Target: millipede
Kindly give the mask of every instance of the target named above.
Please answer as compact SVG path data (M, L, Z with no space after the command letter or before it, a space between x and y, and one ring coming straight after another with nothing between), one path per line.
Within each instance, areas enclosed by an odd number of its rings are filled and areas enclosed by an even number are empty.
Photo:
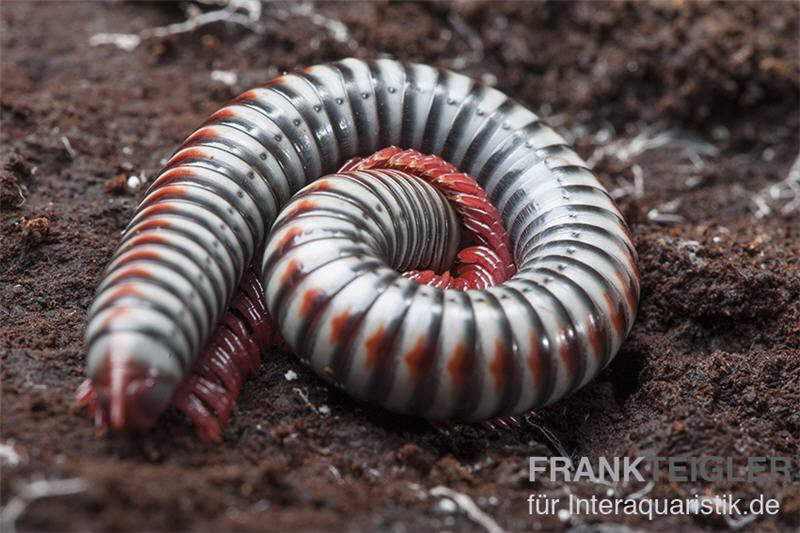
M150 427L167 407L174 404L194 422L203 440L219 441L245 380L260 368L262 355L272 350L290 349L319 376L355 397L392 411L444 422L479 422L517 415L554 402L583 386L611 361L634 323L639 297L639 274L632 236L615 203L586 164L542 119L498 90L446 69L385 59L364 61L350 58L285 74L238 97L214 114L178 148L144 196L113 255L89 312L86 333L88 378L78 390L78 404L88 407L98 427L119 430Z

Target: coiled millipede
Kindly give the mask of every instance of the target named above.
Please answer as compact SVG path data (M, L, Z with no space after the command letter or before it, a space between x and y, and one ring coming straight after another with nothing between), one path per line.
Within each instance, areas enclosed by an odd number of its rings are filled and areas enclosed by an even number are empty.
M214 114L177 151L148 191L122 238L89 313L86 336L88 377L78 394L79 403L89 406L98 424L120 429L150 426L171 401L192 418L205 439L218 441L245 377L259 368L261 354L275 340L267 309L284 341L319 375L357 397L396 411L436 420L479 421L523 412L554 402L588 382L613 358L633 323L638 304L639 278L632 238L613 200L580 158L541 119L499 91L452 72L418 64L348 59L287 74L244 94Z

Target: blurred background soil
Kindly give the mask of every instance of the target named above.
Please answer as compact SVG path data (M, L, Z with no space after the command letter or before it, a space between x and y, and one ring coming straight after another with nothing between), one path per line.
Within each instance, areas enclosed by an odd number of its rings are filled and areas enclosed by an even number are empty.
M2 357L2 414L0 447L3 530L321 530L483 530L461 503L440 494L439 485L468 496L490 521L507 530L626 531L630 529L690 530L741 527L763 530L796 530L800 525L800 481L648 485L528 482L528 455L616 456L642 455L789 456L800 469L800 173L798 150L800 92L799 6L796 2L510 3L273 3L257 11L231 10L228 22L215 22L175 36L152 36L152 29L218 10L218 5L177 3L5 2L0 7L2 145L0 149L0 353ZM441 433L420 420L398 417L358 403L324 385L289 355L268 356L259 375L248 383L221 446L202 445L186 420L172 411L148 434L98 438L90 421L72 407L74 391L83 378L82 337L87 309L106 263L143 190L135 182L151 180L178 143L227 100L285 70L348 56L410 59L456 69L498 87L546 117L591 162L631 223L640 257L643 299L635 328L614 362L592 383L571 397L530 417L521 429L493 432L467 426ZM639 516L528 516L527 494L565 498L569 494L668 497L732 493L745 499L761 493L781 500L781 514L755 520L709 516L671 516L651 522ZM141 43L99 44L97 34L144 32Z

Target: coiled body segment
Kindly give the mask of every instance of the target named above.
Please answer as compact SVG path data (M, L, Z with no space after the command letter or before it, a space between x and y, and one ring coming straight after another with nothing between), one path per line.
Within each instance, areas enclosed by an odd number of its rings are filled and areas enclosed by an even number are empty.
M461 75L423 65L349 59L288 74L243 95L216 113L183 144L151 187L125 233L91 309L87 328L88 372L97 388L110 387L115 361L134 361L147 385L162 384L164 393L137 396L127 408L157 410L186 376L253 257L259 255L268 308L284 338L321 376L360 397L394 410L437 419L476 420L520 412L555 401L586 383L611 360L633 323L640 291L632 238L612 199L579 157L541 119L500 92ZM323 180L330 188L312 182L339 169L345 161L393 145L438 155L476 178L504 222L514 263L503 266L514 276L500 285L466 292L425 286L400 276L395 268L440 268L456 254L452 215L421 183L392 179L392 169L349 171ZM392 190L398 187L416 188L418 205L401 205Z

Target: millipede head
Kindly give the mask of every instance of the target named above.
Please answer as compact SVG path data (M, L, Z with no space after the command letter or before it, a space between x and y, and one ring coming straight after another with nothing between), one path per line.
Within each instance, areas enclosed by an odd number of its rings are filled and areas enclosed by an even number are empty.
M124 334L111 335L102 357L94 367L87 384L80 389L77 399L78 405L88 405L99 428L104 430L107 425L114 430L121 431L151 427L171 401L178 383L174 376L146 363L147 358L140 357L131 351L134 344L130 343Z

